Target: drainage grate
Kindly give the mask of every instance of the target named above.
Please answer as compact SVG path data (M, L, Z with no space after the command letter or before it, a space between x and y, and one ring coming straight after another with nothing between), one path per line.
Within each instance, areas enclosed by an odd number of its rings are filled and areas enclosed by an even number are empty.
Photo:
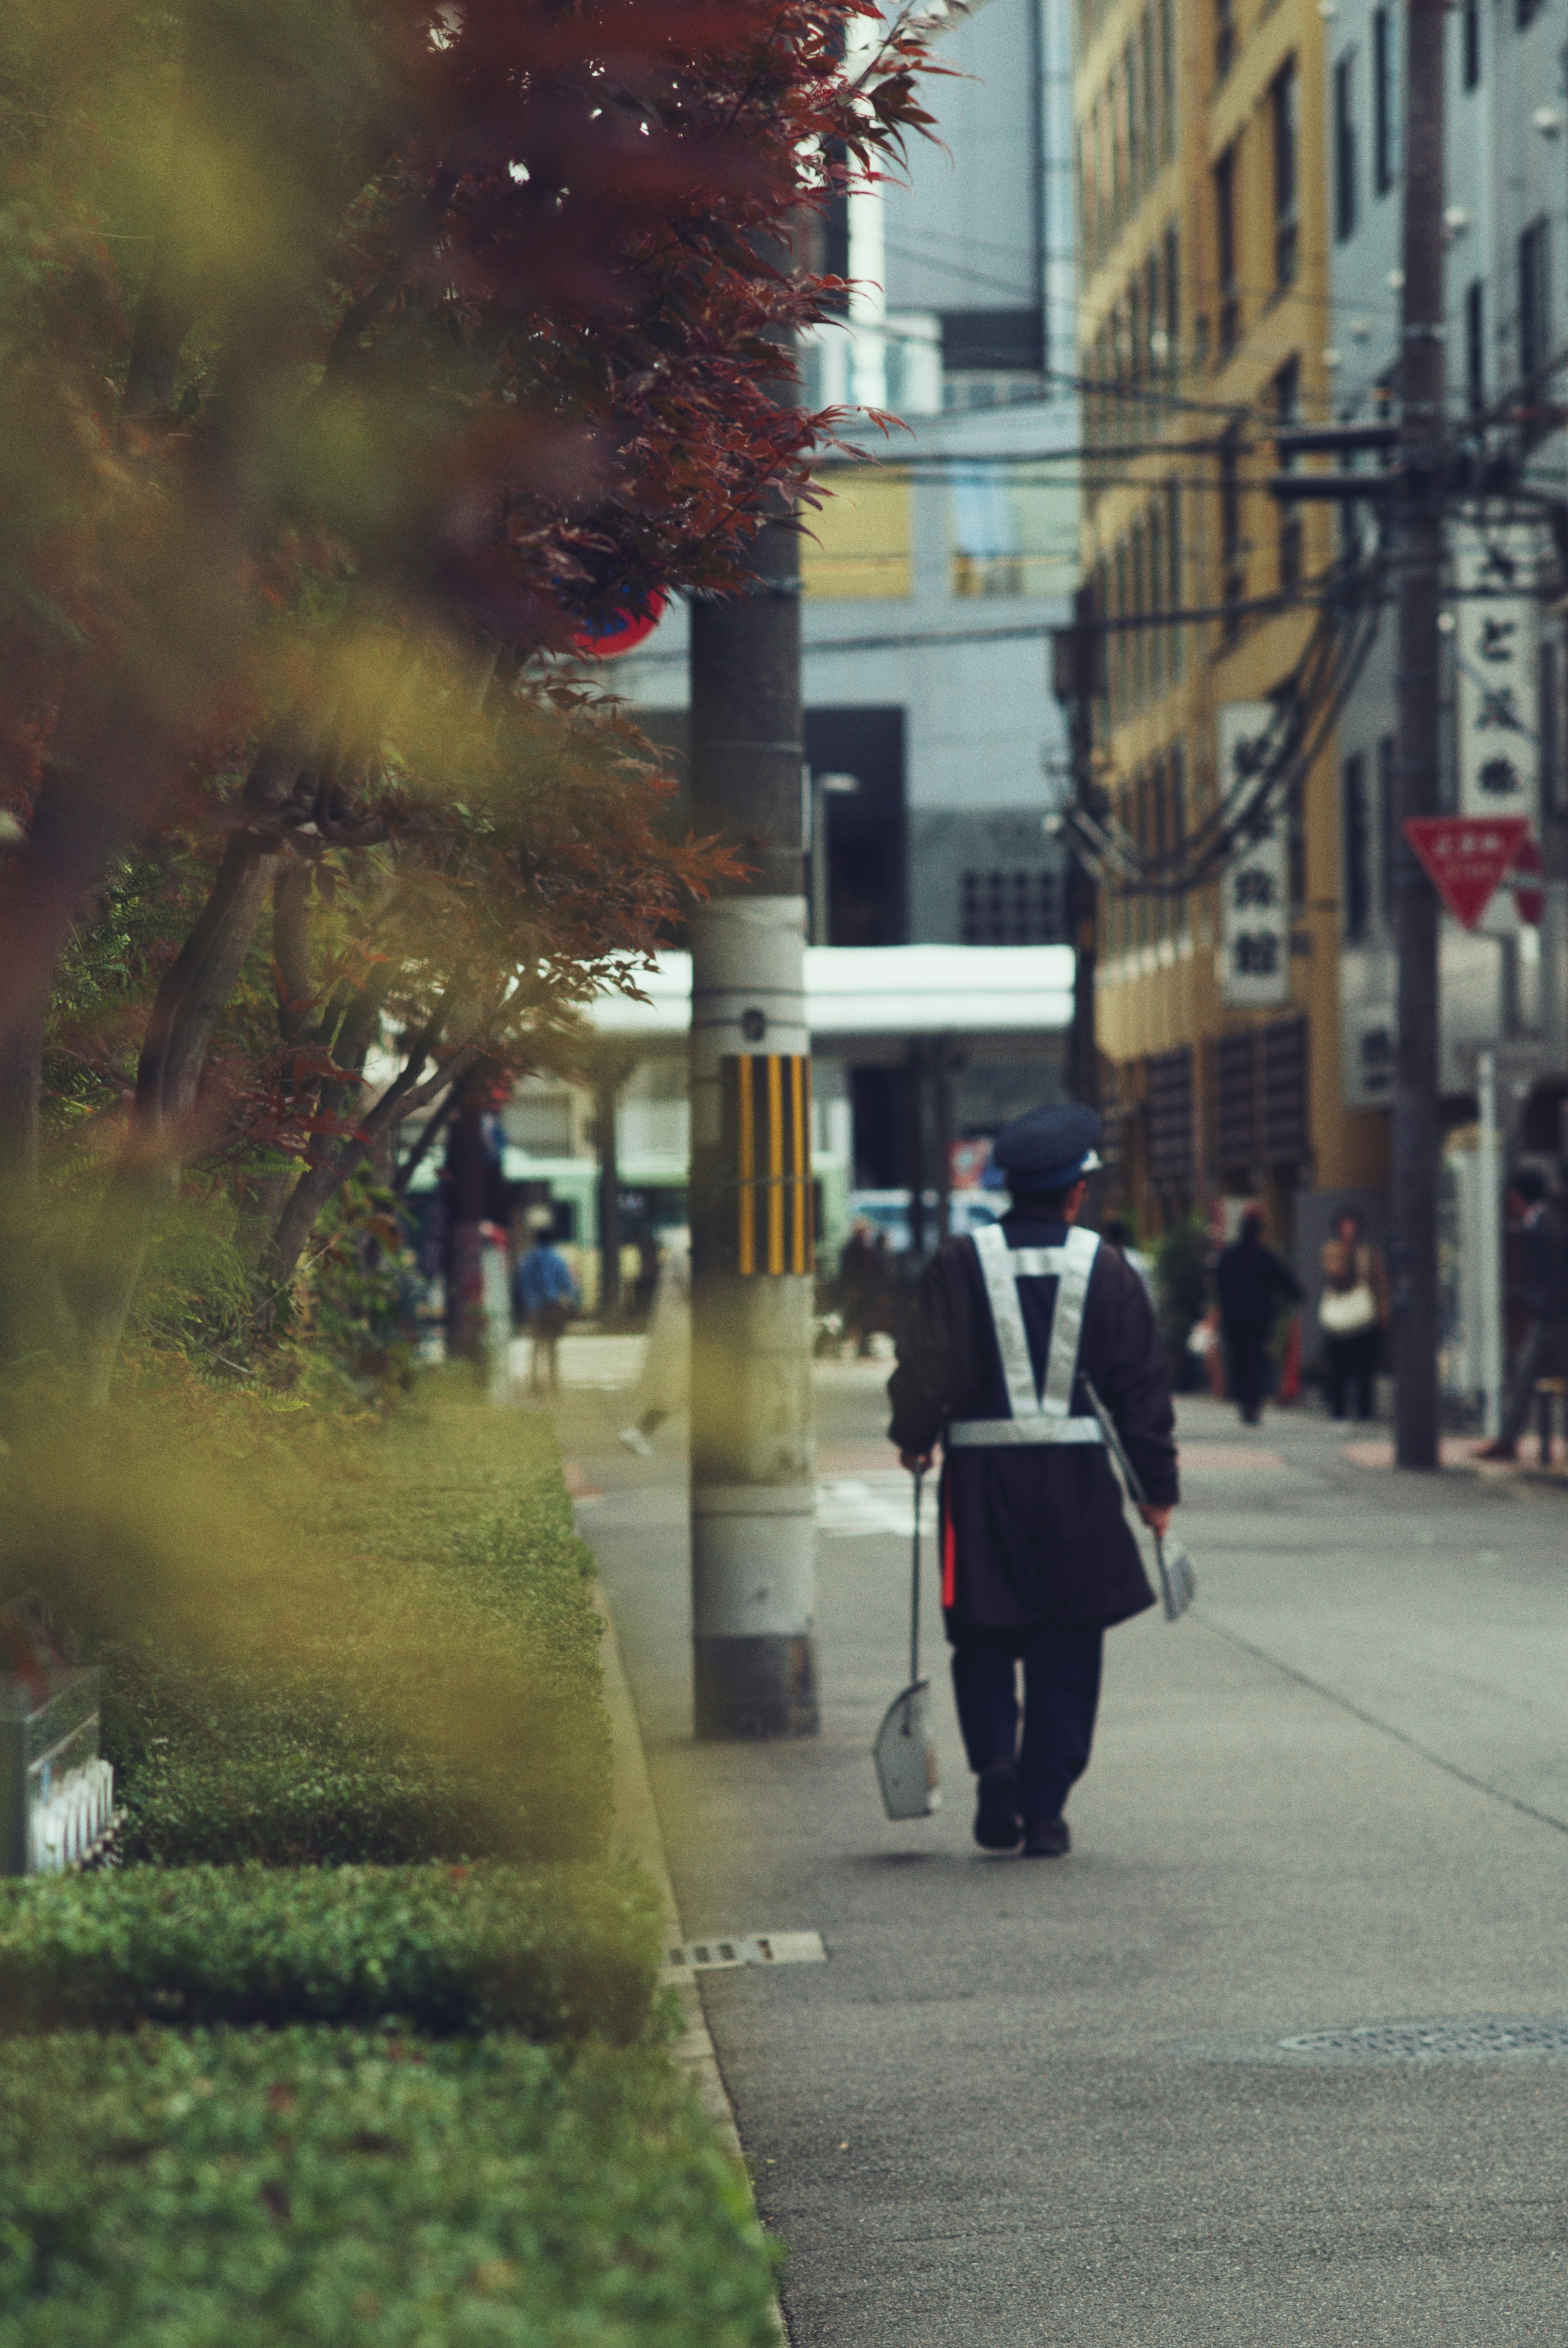
M1525 2060L1568 2060L1568 2016L1521 2017L1487 2015L1388 2021L1310 2031L1281 2037L1274 2033L1238 2034L1168 2043L1163 2051L1186 2059L1325 2067L1424 2066Z
M819 1931L810 1931L781 1932L709 1941L669 1947L666 1952L666 1972L671 1972L728 1969L744 1966L825 1962L825 1952Z

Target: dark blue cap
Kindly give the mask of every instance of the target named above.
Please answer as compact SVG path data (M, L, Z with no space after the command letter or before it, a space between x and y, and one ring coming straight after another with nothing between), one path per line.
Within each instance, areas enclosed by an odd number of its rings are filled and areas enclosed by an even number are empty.
M1064 1189L1101 1164L1095 1147L1101 1132L1101 1118L1091 1109L1076 1103L1040 1107L1015 1120L998 1136L991 1151L991 1167L1002 1176L1002 1186L1017 1192Z

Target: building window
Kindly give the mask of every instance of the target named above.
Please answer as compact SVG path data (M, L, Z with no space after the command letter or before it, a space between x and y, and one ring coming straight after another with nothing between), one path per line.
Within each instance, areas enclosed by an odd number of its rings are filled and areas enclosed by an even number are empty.
M1298 259L1298 190L1297 76L1294 58L1276 76L1270 91L1273 139L1274 215L1275 224L1275 283L1282 290L1295 282Z
M1298 504L1282 500L1279 506L1278 565L1280 592L1290 595L1299 587L1303 573L1303 517ZM1299 422L1300 364L1295 355L1277 372L1273 384L1274 407L1277 422L1285 429ZM1291 469L1291 460L1286 459L1286 469Z
M1058 876L1050 869L1009 869L1006 870L966 870L960 876L959 906L960 942L967 945L1027 944L1053 942L1059 935Z
M1515 0L1515 15L1517 27L1522 31L1532 23L1544 4L1544 0Z
M1334 187L1336 237L1342 242L1354 233L1358 221L1358 170L1357 127L1355 117L1355 58L1353 51L1335 63L1333 81Z
M1476 278L1465 287L1463 311L1465 378L1468 407L1472 415L1480 413L1485 406L1486 384L1484 323L1485 319L1484 282Z
M1149 633L1149 680L1151 691L1157 695L1163 690L1166 680L1166 630L1158 622L1164 608L1165 559L1163 541L1163 515L1161 502L1157 499L1149 510L1147 528L1149 608L1155 621Z
M1181 337L1179 233L1174 222L1165 232L1163 282L1164 305L1163 329L1166 340L1165 358L1167 378L1173 386L1179 380Z
M1344 938L1350 942L1360 942L1367 937L1371 904L1371 841L1365 755L1358 752L1344 759L1342 769L1342 905Z
M1176 76L1173 0L1159 0L1158 14L1160 65L1160 153L1163 160L1170 161L1174 150L1174 123L1176 95Z
M1462 0L1460 24L1462 88L1468 92L1480 85L1481 71L1481 0Z
M1166 488L1165 553L1167 568L1166 609L1174 615L1181 611L1184 594L1181 525L1180 484L1171 481ZM1173 680L1182 676L1184 662L1184 632L1178 622L1167 627L1167 673Z
M1155 60L1153 19L1146 8L1141 22L1141 92L1143 103L1143 139L1144 184L1153 180L1160 163L1159 124L1159 82Z
M1552 355L1549 347L1550 335L1549 222L1542 215L1523 231L1519 241L1519 363L1522 380L1527 386L1542 371Z
M1376 194L1382 197L1393 186L1398 173L1397 69L1397 38L1399 19L1390 5L1376 7L1371 18L1373 96L1373 177Z
M1219 290L1219 347L1222 357L1230 355L1240 339L1241 306L1236 277L1236 250L1235 207L1237 148L1233 142L1214 166L1217 275Z
M1380 737L1377 748L1378 785L1378 892L1379 911L1386 923L1392 921L1398 831L1397 765L1397 736L1389 733Z
M1123 54L1127 143L1127 199L1129 207L1135 203L1142 191L1143 167L1143 120L1140 62L1136 35L1128 38Z
M1222 599L1225 607L1225 641L1234 642L1239 631L1239 613L1235 610L1245 592L1242 568L1241 510L1238 452L1234 427L1223 437L1219 456L1220 526L1222 567Z
M1236 46L1234 0L1214 0L1214 51L1216 80L1223 81L1228 73L1234 59Z

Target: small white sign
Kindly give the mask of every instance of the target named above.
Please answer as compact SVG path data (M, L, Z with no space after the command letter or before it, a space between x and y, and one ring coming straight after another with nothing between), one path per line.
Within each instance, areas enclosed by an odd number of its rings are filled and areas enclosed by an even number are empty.
M1457 523L1452 531L1455 668L1454 689L1460 815L1483 817L1525 817L1538 832L1540 806L1540 753L1536 705L1539 642L1538 609L1532 592L1539 564L1541 538L1534 525Z
M1221 874L1221 952L1223 1001L1232 1008L1274 1007L1290 1000L1290 925L1288 841L1283 812L1276 814L1253 837L1239 843ZM1255 768L1276 713L1269 703L1240 703L1221 705L1216 715L1221 797L1228 797Z

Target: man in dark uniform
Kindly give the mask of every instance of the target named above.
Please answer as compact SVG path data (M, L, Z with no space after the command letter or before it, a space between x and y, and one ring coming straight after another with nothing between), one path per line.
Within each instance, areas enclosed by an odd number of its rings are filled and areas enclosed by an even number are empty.
M894 1413L888 1433L909 1470L928 1468L938 1438L945 1447L939 1501L942 1594L960 1727L979 1789L974 1835L983 1848L1050 1858L1070 1849L1063 1803L1088 1762L1098 1701L1103 1630L1154 1602L1098 1421L1083 1390L1087 1376L1112 1416L1148 1497L1144 1520L1163 1534L1179 1494L1166 1354L1144 1284L1120 1254L1078 1225L1100 1128L1092 1111L1072 1106L1038 1109L1003 1130L991 1160L1012 1197L1011 1210L999 1224L944 1246L926 1270L888 1389ZM1021 1746L1015 1667L1022 1662L1025 1691Z

